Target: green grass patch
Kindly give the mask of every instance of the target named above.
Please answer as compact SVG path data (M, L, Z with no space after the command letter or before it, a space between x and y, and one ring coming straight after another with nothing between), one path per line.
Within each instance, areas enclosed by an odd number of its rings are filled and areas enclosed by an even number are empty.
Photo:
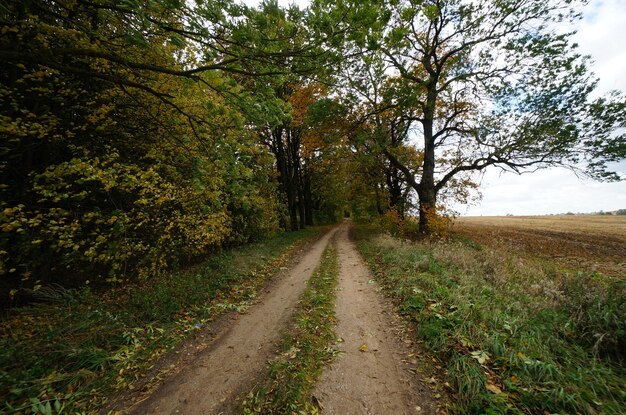
M0 413L92 413L106 404L110 396L133 388L133 384L160 357L226 311L244 309L255 297L258 289L280 266L284 265L297 249L317 234L319 229L279 234L262 242L250 244L212 256L202 264L183 271L157 276L140 285L121 286L105 292L91 292L88 287L78 290L68 290L61 287L45 287L37 292L39 302L29 307L11 310L0 323Z
M243 405L243 414L318 414L319 408L311 392L325 365L337 355L337 351L330 346L335 339L334 328L335 324L334 307L338 274L337 252L333 240L323 253L321 263L308 282L308 286L298 304L290 330L284 335L279 355L269 363L268 377L266 381L255 387L248 395Z
M625 281L601 275L568 272L549 262L518 257L511 253L484 247L465 241L408 243L380 234L369 228L361 227L355 230L359 248L386 292L396 299L399 312L415 323L418 339L444 366L444 381L450 385L453 398L452 412L464 414L526 414L530 413L565 414L623 414L626 403L626 371L623 366L626 348L626 286Z

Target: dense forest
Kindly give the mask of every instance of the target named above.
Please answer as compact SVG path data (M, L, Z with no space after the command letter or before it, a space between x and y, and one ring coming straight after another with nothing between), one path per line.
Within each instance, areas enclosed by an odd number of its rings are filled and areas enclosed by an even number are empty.
M619 180L610 163L625 157L626 102L618 92L591 100L596 81L587 68L588 58L577 53L569 32L559 32L558 23L577 19L576 2L523 0L465 2L454 0L338 1L315 0L308 9L282 8L273 0L252 8L231 0L185 2L180 0L29 0L0 2L0 118L0 296L4 305L25 302L39 287L51 284L78 286L87 282L95 286L149 279L153 274L197 261L200 257L276 233L339 220L345 216L367 219L383 216L394 222L416 217L421 234L435 233L448 200L467 200L476 186L473 174L493 165L516 172L563 164L600 180Z

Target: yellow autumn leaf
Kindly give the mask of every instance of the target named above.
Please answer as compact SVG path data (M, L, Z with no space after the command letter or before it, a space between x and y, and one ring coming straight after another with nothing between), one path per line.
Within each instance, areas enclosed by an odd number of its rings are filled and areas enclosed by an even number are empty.
M487 383L485 388L495 394L499 394L503 393L501 389L496 385L492 383Z
M362 346L358 349L362 352L366 352L367 351L367 347L366 344L362 344Z

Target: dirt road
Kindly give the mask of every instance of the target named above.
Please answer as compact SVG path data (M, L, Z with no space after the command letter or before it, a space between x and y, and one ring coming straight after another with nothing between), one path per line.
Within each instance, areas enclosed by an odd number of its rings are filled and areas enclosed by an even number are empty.
M321 255L329 240L336 231L336 228L316 242L291 270L279 276L270 291L227 329L216 337L213 344L175 376L167 381L148 398L130 410L131 414L187 414L191 415L229 413L236 404L235 399L240 393L247 392L254 379L264 373L266 363L280 337L280 329L288 322L295 304L305 288L308 280L320 260Z
M331 237L336 233L340 267L340 278L336 309L338 321L337 332L342 341L336 347L343 352L331 366L326 368L314 394L322 404L322 414L433 414L429 390L418 381L409 362L410 352L395 333L391 309L375 288L369 272L348 236L349 223L345 223L331 231L310 247L293 268L279 275L260 301L217 335L210 345L170 379L164 382L151 396L130 408L130 414L236 414L239 406L238 398L249 391L254 382L266 373L266 365L280 339L281 329L287 325L295 305L312 273L319 263L323 251Z
M337 241L340 269L339 289L335 311L338 319L337 332L340 342L335 346L343 352L338 358L324 373L314 394L321 403L323 414L335 415L368 414L391 414L398 415L422 413L427 414L434 413L430 391L420 381L414 373L415 368L410 364L409 356L411 352L398 338L390 305L385 303L377 289L370 272L348 236L348 228L344 224L338 232Z

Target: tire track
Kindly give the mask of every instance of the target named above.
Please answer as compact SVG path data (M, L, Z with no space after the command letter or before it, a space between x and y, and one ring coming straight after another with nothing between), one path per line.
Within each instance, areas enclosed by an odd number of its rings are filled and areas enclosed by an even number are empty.
M241 391L246 390L258 376L262 376L267 361L274 348L274 343L280 339L280 328L288 322L296 302L303 292L310 276L319 263L321 255L330 239L338 229L334 229L313 244L294 267L276 278L271 291L248 310L247 314L240 315L235 323L227 330L218 334L212 345L190 362L189 366L165 382L150 396L130 409L130 413L138 415L159 414L210 414L231 413L236 405L235 399Z
M342 225L337 236L340 275L335 312L338 319L337 334L342 341L335 346L343 353L324 372L314 394L320 402L323 414L336 415L367 414L434 414L434 405L428 388L422 384L412 370L412 366L406 362L410 353L393 329L392 308L384 303L376 289L370 272L348 236L348 225Z

